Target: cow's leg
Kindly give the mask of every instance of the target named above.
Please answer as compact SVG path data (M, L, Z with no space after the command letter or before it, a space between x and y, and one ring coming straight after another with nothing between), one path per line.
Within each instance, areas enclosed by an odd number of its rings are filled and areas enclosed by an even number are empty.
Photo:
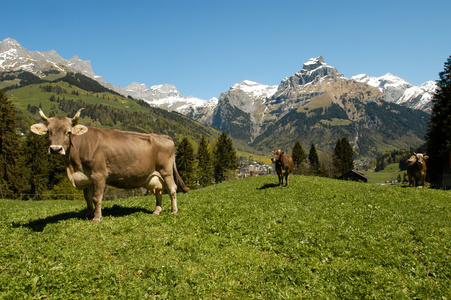
M101 205L103 197L103 193L105 186L105 179L101 176L97 175L92 175L91 177L93 184L93 202L95 207L94 212L94 216L92 220L93 223L98 223L100 222L102 217L101 212Z
M289 184L289 173L286 173L285 177L286 185L284 186L288 186Z
M93 189L92 185L87 187L83 189L85 199L87 203L87 208L86 217L90 219L94 217L94 212L93 201Z
M284 185L283 184L283 175L280 173L278 173L279 185L280 186Z
M176 196L177 194L177 186L175 183L173 178L173 174L164 174L164 176L162 171L161 173L162 175L168 191L170 195L171 199L171 212L172 214L176 214L178 211L177 204L177 200Z
M162 195L161 190L155 190L156 204L155 211L153 213L154 216L158 216L162 210L162 206L161 208L162 202Z

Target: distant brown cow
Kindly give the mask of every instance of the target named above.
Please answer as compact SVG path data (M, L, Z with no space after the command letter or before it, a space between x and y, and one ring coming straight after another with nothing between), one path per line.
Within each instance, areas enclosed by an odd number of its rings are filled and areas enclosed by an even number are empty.
M408 160L407 158L406 165L407 173L409 181L409 186L418 187L416 186L421 186L425 184L425 180L427 168L425 160L429 158L427 155L424 155L420 153L414 153Z
M287 187L289 183L289 176L290 172L292 172L294 167L294 163L291 155L285 153L281 150L279 149L270 153L274 156L271 159L272 161L275 165L276 170L279 180L279 185L282 186L283 184L283 177L285 177L286 185Z
M162 198L161 191L164 187L170 194L172 205L172 213L178 213L176 196L177 186L184 192L188 190L176 169L175 160L175 148L172 139L167 135L147 134L109 129L103 129L78 125L80 109L73 118L61 117L53 117L47 118L40 109L40 116L48 125L39 123L31 126L31 131L36 134L41 135L47 134L50 142L49 153L53 155L62 155L65 164L68 178L74 187L83 190L87 205L87 216L93 218L92 222L101 222L101 205L105 184L120 188L130 189L144 187L150 190L155 190L156 204L154 215L159 215L161 211Z

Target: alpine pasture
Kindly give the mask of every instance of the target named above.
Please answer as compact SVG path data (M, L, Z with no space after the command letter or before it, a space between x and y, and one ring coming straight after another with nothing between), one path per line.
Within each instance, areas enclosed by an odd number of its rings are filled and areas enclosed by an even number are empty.
M448 191L347 182L323 178L292 175L289 187L278 187L276 176L257 177L223 183L178 195L179 214L171 215L169 196L163 196L163 213L158 217L152 216L155 197L139 197L103 202L103 219L98 225L84 218L86 206L84 201L51 200L30 202L13 200L0 200L0 299L265 299L380 299L384 298L407 299L450 299L451 255L451 196Z

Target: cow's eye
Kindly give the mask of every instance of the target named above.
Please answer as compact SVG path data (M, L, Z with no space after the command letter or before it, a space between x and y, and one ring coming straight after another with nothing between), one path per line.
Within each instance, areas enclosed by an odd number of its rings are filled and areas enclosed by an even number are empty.
M71 133L71 131L69 131L65 134L68 135L72 134Z

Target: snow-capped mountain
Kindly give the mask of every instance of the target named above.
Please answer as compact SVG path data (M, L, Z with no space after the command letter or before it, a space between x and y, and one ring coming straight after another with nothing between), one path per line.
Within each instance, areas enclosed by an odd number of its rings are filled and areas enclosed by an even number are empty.
M0 71L16 71L21 70L30 72L39 76L44 76L43 72L53 70L61 71L62 72L73 71L81 73L98 81L101 77L95 75L92 69L90 61L84 61L75 56L70 60L64 59L54 50L44 52L36 51L31 52L22 47L15 39L8 38L0 42Z
M209 110L217 104L217 99L213 98L207 101L202 99L190 96L186 97L181 94L174 85L166 84L152 86L149 88L144 84L135 82L124 88L116 86L114 88L115 91L126 96L131 96L136 99L141 99L153 106L165 109L169 111L176 111L187 116L194 111L206 109Z
M324 79L333 77L344 78L344 76L339 73L337 69L327 64L324 60L322 56L316 58L312 58L304 64L301 70L293 75L285 78L281 82L278 87L277 91L272 98L278 99L279 98L289 99L293 99L297 97L300 93L303 93L312 88L312 84Z
M188 117L221 130L259 150L265 151L270 147L291 147L296 140L301 140L304 145L314 143L321 147L329 147L339 138L346 136L353 141L355 149L360 149L360 154L372 154L391 147L408 147L423 141L427 114L418 110L430 110L432 95L435 89L435 82L429 82L417 87L396 76L389 74L377 78L362 74L349 78L342 75L335 67L328 65L322 57L312 58L305 63L300 71L283 79L278 86L270 86L247 80L232 85L228 91L221 93L218 99L205 100L190 96L185 98L174 85L165 84L148 87L141 83L133 83L124 88L107 83L93 72L90 62L81 60L76 56L69 60L63 58L54 50L46 52L29 52L13 39L6 39L0 43L0 73L26 71L45 78L51 70L63 73L78 72L95 80L104 86L121 94L145 101L154 106L181 113ZM397 104L417 109L403 108Z
M403 94L396 102L397 104L405 106L411 108L426 111L428 112L431 111L433 103L432 100L434 94L437 88L437 83L433 81L429 81L419 86L413 86L405 90Z
M183 114L189 114L193 109L203 111L212 109L217 103L217 99L213 98L208 101L194 97L185 97L179 93L175 86L167 84L153 86L148 88L143 84L137 83L133 83L124 88L105 82L103 77L96 75L93 70L90 61L85 61L76 56L68 60L64 59L54 50L44 52L36 51L31 52L22 47L15 39L8 38L0 42L0 72L23 71L27 71L41 77L46 76L45 72L53 70L60 72L77 72L95 80L102 85L123 95L132 97L144 100L151 105L172 111L174 110Z
M426 131L428 115L422 111L406 108L384 100L387 98L386 91L392 92L391 87L395 81L392 74L387 76L376 83L371 84L344 77L336 68L326 64L322 56L308 60L300 71L282 81L278 87L277 92L265 102L266 107L265 112L261 117L262 122L252 124L253 131L249 130L249 119L232 107L227 108L240 118L230 118L231 113L222 112L226 124L220 124L225 128L233 126L233 131L229 130L234 137L238 138L252 135L250 145L257 150L284 148L289 150L297 139L305 146L313 144L322 149L331 149L336 140L344 136L348 137L357 155L374 155L390 149L405 148L421 144ZM239 120L244 123L238 125ZM234 131L240 133L234 135Z
M89 61L85 61L75 56L69 60L64 59L54 50L44 52L38 51L29 51L24 48L14 39L8 38L0 42L0 71L11 71L24 70L43 77L45 71L55 70L62 72L78 72L95 80L104 86L124 95L147 101L150 105L157 106L169 110L174 110L188 116L198 115L200 111L209 111L218 103L218 99L205 100L191 96L187 97L180 94L175 86L167 84L152 86L148 89L144 84L134 83L124 88L105 82L103 78L95 74ZM315 80L322 80L328 77L343 77L334 67L327 65L322 57L308 60L299 72L282 80L279 86L268 86L247 80L233 85L227 93L231 92L240 93L244 96L242 105L243 111L249 112L254 111L253 105L259 105L262 99L293 99L300 93L304 93L311 89ZM430 100L436 87L434 82L429 82L417 87L396 76L389 73L380 77L374 77L364 74L353 76L351 79L377 88L386 95L385 101L401 104L411 108L429 111L432 104Z
M434 81L429 81L419 86L414 86L403 79L394 75L388 73L380 77L375 77L365 74L361 74L351 77L351 79L364 83L377 88L386 95L385 101L391 102L411 108L426 111L430 111L432 104L431 100L437 86Z

